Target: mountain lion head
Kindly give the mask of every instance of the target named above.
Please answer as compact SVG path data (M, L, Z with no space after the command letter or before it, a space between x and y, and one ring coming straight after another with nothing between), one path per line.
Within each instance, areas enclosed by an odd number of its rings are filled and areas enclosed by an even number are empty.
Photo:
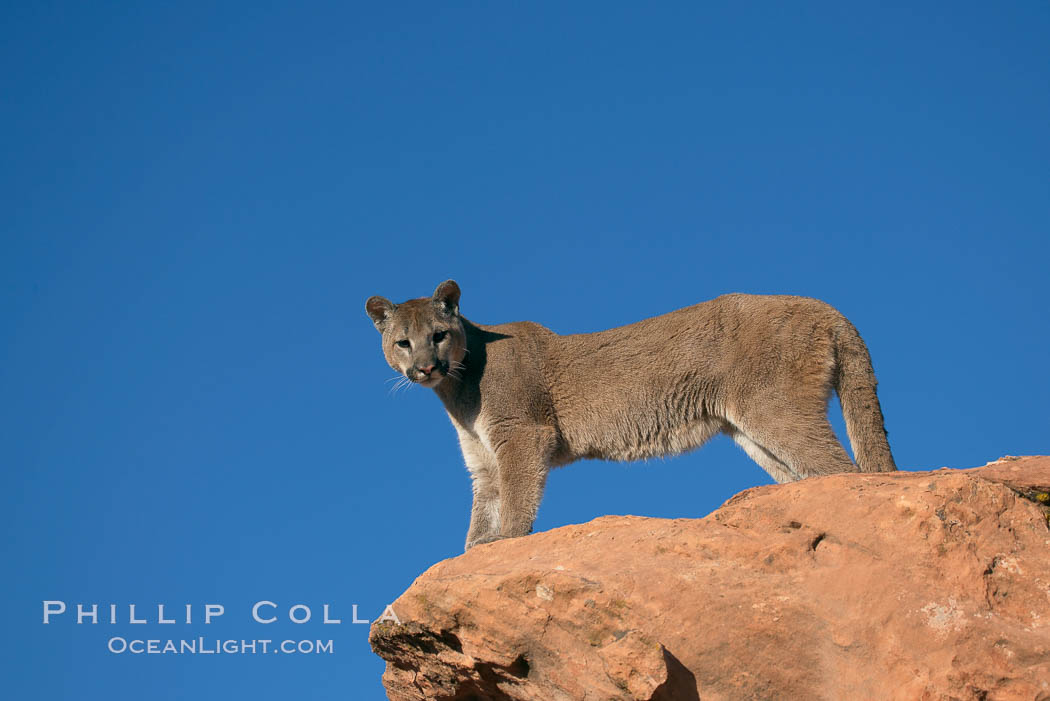
M460 290L455 280L447 280L438 286L431 298L421 298L395 304L380 296L373 296L366 301L366 311L382 335L383 352L389 365L410 380L428 388L435 388L447 377L463 367L463 359L466 354L466 337L458 310Z

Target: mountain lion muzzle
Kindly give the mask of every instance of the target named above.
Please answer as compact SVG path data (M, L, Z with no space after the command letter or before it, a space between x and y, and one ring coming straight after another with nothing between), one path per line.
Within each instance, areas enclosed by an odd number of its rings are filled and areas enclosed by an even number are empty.
M437 392L457 432L464 458L473 480L473 506L465 547L531 533L549 469L584 458L631 460L675 454L697 447L719 432L727 434L778 482L849 471L876 472L896 470L887 439L868 350L853 325L829 304L806 297L732 294L615 329L585 334L559 335L532 321L483 326L466 320L459 312L460 287L452 280L441 283L432 296L395 304L377 295L366 301L367 312L382 335L382 349L389 365L408 379ZM827 422L827 404L833 389L839 396L856 463L852 461Z

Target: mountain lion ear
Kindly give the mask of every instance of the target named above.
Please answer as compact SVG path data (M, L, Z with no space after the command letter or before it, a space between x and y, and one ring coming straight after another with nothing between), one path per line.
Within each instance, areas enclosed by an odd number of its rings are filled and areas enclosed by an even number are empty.
M397 306L388 300L380 296L371 296L366 303L366 311L378 330L382 331L383 326Z
M458 285L455 281L450 279L440 284L436 289L432 297L433 301L441 305L445 311L453 315L458 314L458 308L460 296L460 289Z

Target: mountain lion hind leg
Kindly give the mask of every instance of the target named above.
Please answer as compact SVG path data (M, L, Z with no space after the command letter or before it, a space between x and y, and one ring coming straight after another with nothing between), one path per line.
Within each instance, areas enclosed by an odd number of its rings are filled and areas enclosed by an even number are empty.
M752 440L744 433L734 428L726 429L726 434L736 442L750 458L766 471L777 483L784 483L798 480L802 477L794 472L774 455L757 443Z
M778 482L843 472L875 472L896 470L888 444L876 391L876 383L867 349L852 325L838 314L827 343L812 342L810 356L796 358L786 370L763 378L736 396L728 417L730 428L726 432L761 466ZM827 418L828 401L833 388L839 396L850 441L856 460L855 464L835 434Z
M834 433L823 412L805 411L784 407L779 410L769 407L776 418L738 422L734 422L727 433L754 460L779 483L798 480L806 477L857 471L856 467Z

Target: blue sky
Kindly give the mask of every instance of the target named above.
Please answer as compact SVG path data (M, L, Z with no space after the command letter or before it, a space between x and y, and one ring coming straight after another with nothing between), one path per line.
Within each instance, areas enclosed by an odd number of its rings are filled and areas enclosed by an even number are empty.
M367 648L367 626L349 624L353 603L372 619L428 566L461 550L469 509L469 483L451 426L429 389L389 394L391 376L362 305L373 293L400 300L428 294L446 277L460 281L464 316L482 324L531 318L562 334L610 328L730 292L802 294L828 300L855 322L871 348L894 455L904 469L977 466L1004 454L1047 453L1048 400L1046 275L1050 146L1050 7L1034 3L851 4L417 3L378 7L352 3L39 3L5 4L0 59L2 178L0 437L6 634L0 644L11 699L381 698L381 663ZM645 464L579 463L552 474L536 528L547 529L615 512L668 517L704 516L736 492L770 479L722 437L696 453ZM333 639L332 655L131 656L106 652L110 637ZM227 614L211 625L40 623L44 599L150 608L223 603ZM258 600L332 607L343 625L252 624L249 609Z

